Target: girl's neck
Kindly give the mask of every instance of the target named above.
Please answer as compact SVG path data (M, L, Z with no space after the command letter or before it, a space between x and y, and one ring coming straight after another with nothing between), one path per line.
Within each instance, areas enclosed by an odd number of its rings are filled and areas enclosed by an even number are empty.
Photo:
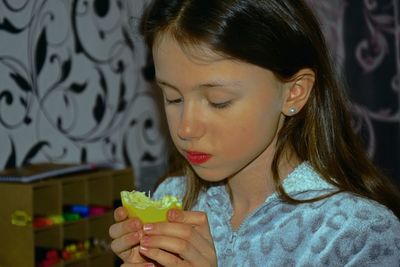
M228 180L228 189L230 193L234 214L231 222L234 229L254 210L264 203L267 197L274 193L276 190L275 184L272 177L271 166L271 162L268 164L264 164L263 169L268 171L261 172L258 167L242 171ZM283 179L299 164L299 160L293 157L289 159L281 161L278 168L280 178Z

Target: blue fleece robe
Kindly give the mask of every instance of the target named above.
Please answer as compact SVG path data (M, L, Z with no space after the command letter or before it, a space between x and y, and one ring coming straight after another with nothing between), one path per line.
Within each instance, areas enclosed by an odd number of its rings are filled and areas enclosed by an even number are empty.
M340 193L316 202L293 205L285 202L275 193L268 197L263 204L251 213L236 230L232 229L230 222L233 211L228 193L223 185L211 186L206 192L201 193L193 210L202 211L207 213L211 231L220 267L271 266L300 266L304 267L319 266L363 266L400 267L400 222L394 214L384 206L374 201L363 198L350 193ZM338 190L334 186L324 181L307 162L301 164L296 168L285 178L283 185L287 193L291 196L298 199L308 199ZM155 193L154 197L159 198L166 194L172 194L183 198L185 187L185 177L175 177L168 179L161 184Z

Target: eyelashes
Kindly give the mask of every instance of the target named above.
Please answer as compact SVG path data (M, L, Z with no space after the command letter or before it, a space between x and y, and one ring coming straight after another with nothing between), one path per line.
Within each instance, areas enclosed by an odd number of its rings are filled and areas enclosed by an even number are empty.
M218 109L223 109L227 108L231 106L233 101L229 100L227 101L215 103L217 102L214 102L208 101L209 105L213 108ZM165 98L165 104L168 105L178 105L182 103L184 103L183 102L182 98L171 99Z
M169 100L171 99L164 98L165 100L165 104L171 105L172 104L179 104L183 101L182 100L181 98L173 99Z
M213 108L220 109L224 109L230 107L232 105L232 101L224 101L226 102L217 103L209 102L209 105L213 107Z

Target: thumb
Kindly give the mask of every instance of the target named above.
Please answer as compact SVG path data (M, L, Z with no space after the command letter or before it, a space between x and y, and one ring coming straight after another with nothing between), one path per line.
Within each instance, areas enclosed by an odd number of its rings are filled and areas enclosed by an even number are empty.
M173 209L168 210L167 214L167 218L169 222L185 223L184 222L184 215L182 210L171 208Z
M185 211L177 209L170 209L167 214L168 220L169 222L173 222L190 224L196 226L201 226L205 224L209 225L208 224L208 219L206 213L197 211Z
M182 223L191 225L198 232L207 240L211 242L212 242L212 238L210 234L210 230L208 220L207 214L205 212L193 211L185 211L177 209L170 209L167 214L169 222Z

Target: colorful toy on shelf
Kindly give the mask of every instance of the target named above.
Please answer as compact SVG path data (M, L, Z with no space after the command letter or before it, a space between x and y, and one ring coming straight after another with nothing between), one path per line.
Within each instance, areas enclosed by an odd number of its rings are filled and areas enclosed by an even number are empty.
M53 266L61 262L59 261L61 260L58 252L56 249L40 248L36 248L35 251L36 262L36 266L41 267L48 267Z
M89 240L84 240L86 241L80 240L67 240L63 243L65 244L63 249L61 252L62 259L68 261L66 260L78 259L82 258L88 255L91 248L91 245Z
M89 216L99 216L104 214L108 212L110 209L109 207L99 206L91 206L89 209Z
M51 215L47 217L51 220L53 220L51 221L55 224L60 224L64 223L64 217L61 215Z
M64 213L63 215L65 222L67 222L76 221L81 219L81 216L77 213Z
M46 217L34 217L33 222L32 224L34 228L42 228L47 227L53 225L53 221L50 219Z
M32 224L34 228L42 228L50 226L57 224L60 224L64 223L64 219L62 215L56 215L42 216L38 215L34 217Z
M30 225L31 221L32 223L32 218L26 211L20 210L16 210L12 213L11 218L11 223L12 225L21 226L25 226Z
M66 205L63 207L63 211L66 213L68 213L79 214L80 218L84 218L89 216L89 206L87 205L78 204L74 204L72 205Z
M109 250L110 248L110 241L106 239L96 238L92 238L90 241L91 245L91 249L93 250L100 251Z

